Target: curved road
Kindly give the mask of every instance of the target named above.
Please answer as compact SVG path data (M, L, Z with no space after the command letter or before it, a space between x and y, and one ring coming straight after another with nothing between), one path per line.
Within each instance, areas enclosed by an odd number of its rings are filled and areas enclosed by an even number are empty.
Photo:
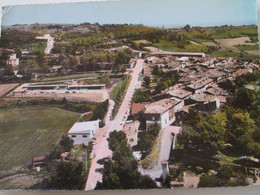
M115 130L119 131L122 130L128 116L130 112L131 100L136 87L138 82L138 77L142 70L144 61L143 59L138 59L136 65L131 74L132 78L122 103L116 116L114 120L110 121L114 105L114 103L111 99L109 102L109 106L107 115L105 119L105 127L98 129L94 137L93 142L93 149L91 154L92 162L89 173L86 185L85 190L92 190L95 188L97 181L102 181L102 174L101 174L95 170L102 167L97 161L106 157L112 157L112 151L108 149L108 145L107 138L109 137L109 133Z

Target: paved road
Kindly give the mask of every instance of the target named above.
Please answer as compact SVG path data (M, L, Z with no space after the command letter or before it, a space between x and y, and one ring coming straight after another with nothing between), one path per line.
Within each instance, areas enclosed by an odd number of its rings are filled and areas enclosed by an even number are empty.
M86 185L85 190L91 190L95 188L97 181L102 181L102 175L98 172L96 172L96 169L101 168L103 167L101 165L97 163L98 160L107 157L112 157L112 152L109 150L108 145L107 139L109 135L109 133L115 130L119 131L122 130L128 116L130 112L130 106L132 97L136 86L138 82L138 77L141 72L144 60L139 59L137 62L135 67L131 75L132 79L129 86L123 101L116 116L114 120L110 121L112 113L112 112L114 105L114 103L111 99L109 102L109 107L107 115L105 119L105 126L102 128L98 129L94 137L94 142L93 149L91 154L92 162L90 169L89 174Z
M50 54L51 51L54 46L54 38L53 37L49 37L51 38L47 39L47 45L45 50L45 54L48 54L46 55Z

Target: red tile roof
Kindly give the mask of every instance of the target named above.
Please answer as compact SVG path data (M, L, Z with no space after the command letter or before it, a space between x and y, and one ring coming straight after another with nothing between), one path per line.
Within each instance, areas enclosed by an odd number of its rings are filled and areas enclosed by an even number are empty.
M133 114L134 115L139 113L140 112L144 112L145 110L145 108L146 104L142 103L133 103L131 109L131 114Z

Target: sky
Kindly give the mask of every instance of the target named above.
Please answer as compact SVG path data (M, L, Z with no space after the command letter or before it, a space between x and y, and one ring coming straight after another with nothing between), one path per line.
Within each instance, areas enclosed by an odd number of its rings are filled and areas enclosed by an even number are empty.
M194 26L203 26L238 25L244 25L257 24L257 0L118 0L114 1L89 2L81 3L48 4L44 5L25 5L13 6L7 14L3 18L2 25L7 26L18 24L51 23L76 24L87 22L93 23L97 22L101 24L120 24L124 23L133 24L142 24L148 26L167 27L181 27L187 24Z

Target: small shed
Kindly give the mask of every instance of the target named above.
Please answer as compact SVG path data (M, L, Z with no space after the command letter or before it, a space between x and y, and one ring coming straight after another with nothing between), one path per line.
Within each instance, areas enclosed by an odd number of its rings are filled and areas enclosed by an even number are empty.
M47 155L43 155L39 156L33 156L32 159L32 168L35 169L38 167L41 167L46 166L47 160Z

